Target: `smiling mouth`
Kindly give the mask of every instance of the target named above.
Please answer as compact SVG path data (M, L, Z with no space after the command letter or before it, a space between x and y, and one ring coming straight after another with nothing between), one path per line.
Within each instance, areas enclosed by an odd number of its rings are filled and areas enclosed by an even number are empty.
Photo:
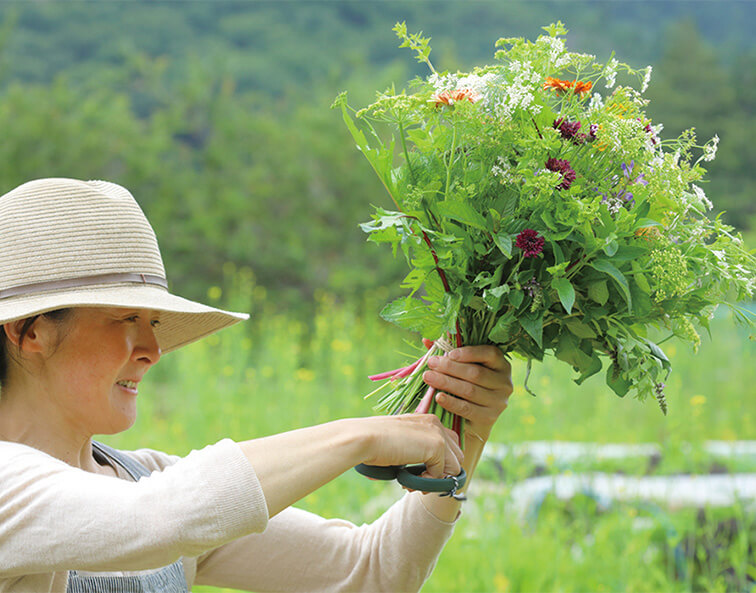
M118 381L116 384L120 386L124 387L128 389L134 390L136 389L138 384L136 381L126 380L121 380L123 381Z

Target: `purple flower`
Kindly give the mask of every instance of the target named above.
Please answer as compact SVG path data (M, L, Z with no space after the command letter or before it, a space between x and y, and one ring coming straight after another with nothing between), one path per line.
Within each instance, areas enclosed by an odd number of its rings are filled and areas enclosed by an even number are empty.
M546 169L551 171L560 173L562 176L562 182L556 187L559 189L568 189L573 181L576 179L576 173L570 166L569 161L561 159L549 158L545 164Z
M535 257L542 252L545 241L543 237L538 236L537 231L530 229L526 229L517 235L516 239L515 246L523 251L525 257Z
M631 179L632 173L634 166L634 161L631 161L629 166L624 163L621 164L622 169L626 180L630 183L639 183L642 185L648 185L648 181L644 180L644 174L642 173L638 175L635 179Z

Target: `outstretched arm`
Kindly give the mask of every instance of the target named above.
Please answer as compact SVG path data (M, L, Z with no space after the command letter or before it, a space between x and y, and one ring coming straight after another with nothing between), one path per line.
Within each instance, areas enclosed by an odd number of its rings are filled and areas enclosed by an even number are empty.
M262 487L271 517L360 462L381 466L424 463L433 477L458 474L463 456L454 433L443 427L436 416L427 414L409 414L398 416L387 416L341 420L240 443L241 448L252 466Z

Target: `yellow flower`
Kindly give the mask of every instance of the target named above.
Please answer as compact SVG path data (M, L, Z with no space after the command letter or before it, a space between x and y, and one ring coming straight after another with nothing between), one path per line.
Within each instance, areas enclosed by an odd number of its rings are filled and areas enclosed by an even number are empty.
M315 373L311 370L306 368L301 368L296 371L296 376L299 381L305 382L309 382L313 381L315 377Z
M494 584L496 588L497 593L508 593L510 589L511 582L507 577L501 574L496 574L494 577Z
M692 406L697 407L702 405L706 403L706 397L702 395L696 395L691 398L690 402Z
M521 422L524 424L530 425L534 425L536 421L535 417L532 415L527 415L522 417Z
M334 351L339 352L347 352L351 351L352 347L352 343L347 340L342 340L338 338L334 338L331 343L331 347Z

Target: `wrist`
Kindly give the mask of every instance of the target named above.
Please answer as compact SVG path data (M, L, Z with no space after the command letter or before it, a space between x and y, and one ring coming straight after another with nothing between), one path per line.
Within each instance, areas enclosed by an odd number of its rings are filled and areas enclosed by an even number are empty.
M351 466L361 463L369 457L374 445L375 436L368 429L367 418L348 418L331 422L340 436L339 442L339 446L342 447Z

